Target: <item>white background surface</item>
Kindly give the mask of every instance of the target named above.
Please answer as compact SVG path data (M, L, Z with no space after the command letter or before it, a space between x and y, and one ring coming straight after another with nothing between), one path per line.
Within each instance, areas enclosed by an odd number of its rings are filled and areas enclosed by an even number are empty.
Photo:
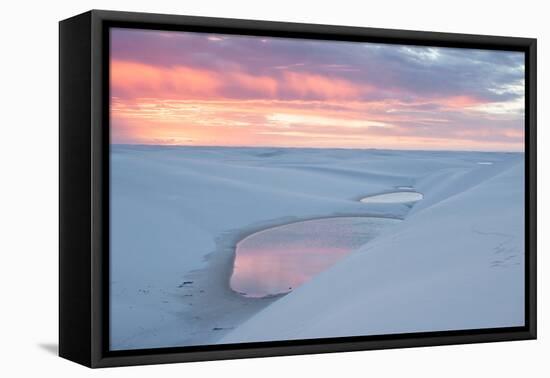
M543 194L550 189L548 175L542 172L550 163L550 149L543 148L549 141L546 106L548 102L549 77L547 73L550 32L547 10L543 1L396 1L306 1L290 0L264 1L224 0L170 1L97 1L70 2L4 2L1 32L1 80L2 114L0 130L1 207L2 231L0 241L2 257L0 268L2 307L0 314L0 374L5 377L34 376L39 375L69 377L99 376L114 377L200 377L207 376L230 377L348 376L455 377L482 376L487 377L548 376L550 369L548 360L550 328L544 318L548 311L548 301L543 300L549 283L545 253L549 239L544 235L549 225L543 218L550 204ZM92 371L55 356L57 339L58 157L57 101L58 21L93 8L286 21L533 37L539 38L539 186L539 341L530 341L332 354L96 370Z

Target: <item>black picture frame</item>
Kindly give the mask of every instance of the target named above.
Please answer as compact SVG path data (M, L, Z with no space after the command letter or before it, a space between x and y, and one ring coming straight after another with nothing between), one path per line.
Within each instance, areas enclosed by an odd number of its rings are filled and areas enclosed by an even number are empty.
M90 367L99 367L242 358L334 352L532 339L536 338L536 59L536 39L320 25L138 13L93 10L60 22L59 27L59 173L59 213L59 356ZM525 313L526 325L522 327L416 333L322 339L116 351L108 351L109 303L108 273L109 269L109 140L108 31L109 27L126 27L146 29L175 30L333 40L361 41L415 45L475 48L524 52L526 57L525 136L526 191L525 246Z

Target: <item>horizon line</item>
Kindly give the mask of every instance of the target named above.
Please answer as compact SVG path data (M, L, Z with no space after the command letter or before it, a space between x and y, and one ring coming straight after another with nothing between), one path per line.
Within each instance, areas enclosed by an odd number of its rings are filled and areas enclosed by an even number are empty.
M433 149L409 149L387 148L366 147L362 148L352 147L311 147L289 146L266 146L260 145L256 146L232 145L233 146L225 145L197 145L175 144L158 144L136 143L109 143L110 146L128 146L151 147L175 147L198 148L262 148L285 149L299 149L322 150L365 150L388 151L400 151L423 152L470 152L493 153L510 153L525 154L525 149L517 151L507 150L455 150Z

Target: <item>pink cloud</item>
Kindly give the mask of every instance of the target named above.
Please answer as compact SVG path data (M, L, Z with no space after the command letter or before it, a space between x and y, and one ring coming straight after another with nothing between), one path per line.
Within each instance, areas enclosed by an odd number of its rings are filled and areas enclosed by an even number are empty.
M428 148L482 148L521 150L523 133L521 127L503 127L502 122L471 110L484 103L475 97L462 95L434 98L408 97L398 92L387 98L367 100L369 94L382 92L369 85L360 85L333 76L279 69L271 75L245 73L237 67L224 72L182 65L158 66L123 60L112 60L111 65L111 87L113 95L111 107L112 135L114 143L138 143L169 144L332 147L420 148L424 145Z
M137 98L152 97L170 99L241 98L245 97L272 99L283 97L299 99L303 98L312 99L354 99L371 89L364 85L359 86L347 80L328 77L317 74L285 71L272 76L251 74L234 69L223 72L181 65L166 67L155 66L130 61L115 60L111 61L111 83L112 93L117 97Z
M316 74L307 73L289 72L285 71L283 75L285 88L303 97L307 98L312 97L324 99L355 99L372 88L365 85L358 86L347 80L332 78Z
M131 97L177 97L177 98L194 96L198 97L211 96L217 92L222 84L220 78L208 71L203 69L180 66L169 68L162 68L134 62L113 60L111 63L110 69L111 79L111 89L113 93L125 95Z

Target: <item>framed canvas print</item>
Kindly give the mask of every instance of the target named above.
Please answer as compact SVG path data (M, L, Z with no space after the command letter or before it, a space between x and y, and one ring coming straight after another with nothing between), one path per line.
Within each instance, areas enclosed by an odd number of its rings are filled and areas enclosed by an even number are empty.
M536 41L532 39L102 11L92 11L60 22L60 356L91 367L144 364L527 339L536 338L536 133Z

